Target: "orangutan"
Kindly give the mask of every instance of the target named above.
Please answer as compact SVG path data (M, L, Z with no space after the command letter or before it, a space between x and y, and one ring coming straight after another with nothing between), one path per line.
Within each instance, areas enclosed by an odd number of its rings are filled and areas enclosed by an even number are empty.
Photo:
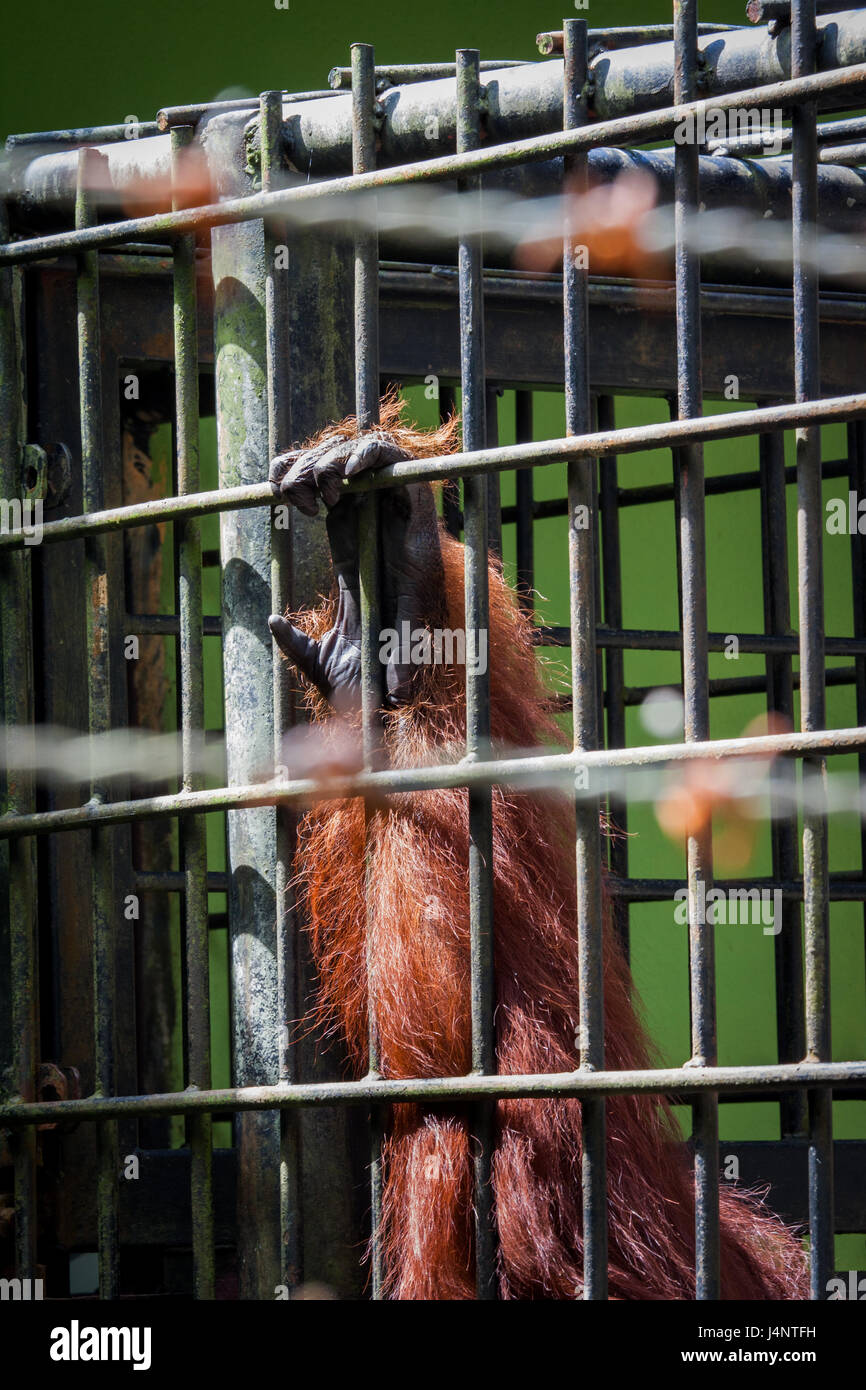
M471 1070L467 790L441 789L390 796L366 819L362 799L319 801L299 823L297 881L320 979L318 1022L342 1034L357 1078L368 1068L368 996L374 1001L382 1076L393 1078L460 1076ZM572 1072L578 1065L578 965L573 807L566 796L492 788L497 1065L500 1074ZM384 398L380 426L359 436L351 417L271 463L270 479L278 495L311 516L324 501L338 596L311 611L269 619L274 638L305 679L315 719L359 720L360 638L357 497L342 480L398 460L443 455L459 447L456 419L431 432L408 427L396 397ZM572 1299L582 1294L581 1103L574 1098L498 1100L492 1173L498 1246L498 1289L503 1299ZM469 1106L395 1104L385 1143L382 1232L386 1296L397 1299L471 1299L475 1296ZM691 1299L696 1294L693 1169L666 1100L647 1095L616 1095L606 1102L610 1298L635 1300ZM464 547L440 527L432 486L416 482L379 493L383 628L464 628ZM491 724L494 750L567 745L538 670L530 621L491 556L489 644ZM385 661L381 735L392 768L458 761L465 753L465 669L454 661L414 666L391 656ZM798 1237L753 1196L725 1184L721 1193L722 1294L727 1300L808 1298L807 1263ZM637 1069L652 1065L627 962L608 920L604 938L606 1069ZM373 884L369 927L364 882Z

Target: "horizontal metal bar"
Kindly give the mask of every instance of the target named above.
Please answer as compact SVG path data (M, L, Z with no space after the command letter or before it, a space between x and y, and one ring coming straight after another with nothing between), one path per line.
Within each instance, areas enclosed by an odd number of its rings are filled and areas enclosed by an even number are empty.
M712 678L707 682L710 698L726 698L766 692L768 687L768 679L765 673L751 676L739 677ZM682 689L676 682L672 685L623 686L623 703L629 707L640 706L651 692L660 688ZM826 671L824 684L828 687L840 687L854 684L857 678L855 667L835 668ZM799 671L792 674L792 685L795 690L800 688Z
M860 727L677 744L538 755L534 753L495 760L362 773L341 779L273 781L118 802L100 803L21 816L0 816L0 839L78 829L99 824L123 824L156 817L270 805L304 805L316 801L377 794L396 794L440 788L477 787L495 784L519 787L549 786L562 777L572 793L575 769L641 768L672 763L781 755L843 754L866 749L866 726ZM586 796L598 794L586 787Z
M105 144L125 140L130 141L156 136L160 129L156 121L131 121L92 127L61 129L52 131L21 133L7 136L5 144L7 150L16 150L43 144L65 147L89 144Z
M452 62L432 62L434 63L379 65L375 66L374 75L378 90L382 90L382 81L395 86L456 76L456 64ZM330 70L328 77L329 87L335 91L350 89L352 84L351 67L336 66ZM514 67L526 67L524 59L494 60L481 61L478 66L482 72Z
M179 634L180 622L177 614L127 614L124 621L125 632L141 635L171 636ZM222 621L219 615L204 615L202 621L202 632L204 636L222 636Z
M587 40L591 55L596 51L632 47L673 40L673 24L658 23L646 25L588 29ZM538 51L545 56L563 54L563 30L538 33L536 40ZM746 26L715 23L700 23L698 27L698 34L705 35L729 32Z
M196 125L202 118L233 111L243 111L258 112L260 108L260 97L249 97L203 103L163 107L157 112L156 125L159 132L166 132L177 126ZM332 97L334 93L327 89L300 92L284 93L283 98L293 103Z
M132 1097L89 1097L78 1100L35 1103L13 1102L0 1106L0 1125L8 1126L110 1119L152 1113L167 1114L216 1113L276 1109L311 1105L403 1103L468 1100L481 1097L520 1098L613 1096L627 1094L675 1095L678 1101L717 1091L742 1093L758 1086L768 1091L817 1086L854 1087L866 1082L866 1061L731 1067L689 1067L661 1069L509 1075L477 1075L422 1079L363 1079L356 1081L261 1086L167 1093Z
M348 491L359 492L416 481L432 481L532 465L541 466L581 457L631 453L663 447L739 437L766 430L795 427L802 424L832 424L866 416L866 393L670 422L456 454L395 464L347 484ZM44 524L40 543L61 541L166 519L277 504L280 496L268 482L179 497L160 499ZM33 535L18 528L0 532L0 549L22 547Z
M818 150L818 162L823 165L843 165L849 167L857 167L866 163L866 142L851 144L846 144L828 147L823 147Z
M790 20L791 12L791 0L749 0L746 9L746 16L752 24L759 24L774 20ZM824 15L847 11L845 6L840 4L838 0L816 0L814 8L817 15Z
M182 894L186 893L186 873L179 870L158 871L136 870L134 874L134 886L138 892L176 892ZM228 875L223 871L208 871L206 878L207 892L224 893L228 891Z
M288 218L296 206L311 200L335 200L354 193L418 183L441 181L546 159L599 146L641 143L670 137L679 123L694 116L698 121L706 112L768 103L784 107L806 102L831 92L844 93L852 102L866 84L866 62L853 66L725 94L712 98L519 140L485 146L480 149L262 193L176 212L168 212L0 245L0 265L21 263L75 250L116 245L125 241L168 237L278 214ZM348 210L339 205L335 216L345 219Z
M673 900L675 893L686 886L686 879L621 879L609 874L605 881L606 889L612 896L634 902L656 902ZM769 891L779 890L786 900L803 901L804 889L802 880L774 879L770 876L732 880L716 879L713 886L726 893L731 889ZM866 879L856 876L830 875L830 899L842 902L855 902L866 901Z
M736 136L731 139L717 138L706 141L707 153L733 155L761 150L770 143L777 153L780 149L790 149L793 138L792 128L779 129L770 126L763 130ZM816 126L816 136L819 148L836 143L842 144L849 140L854 140L866 134L866 117L855 117L843 120L822 122Z
M612 630L600 625L597 629L597 642L601 648L618 647L634 650L663 650L678 651L682 649L682 634L678 631L631 629ZM799 635L747 634L710 632L708 636L709 650L719 652L723 651L730 636L737 636L740 654L799 654ZM828 656L866 655L866 639L851 637L827 637L825 650ZM568 628L540 629L541 633L553 633L558 640L568 642Z

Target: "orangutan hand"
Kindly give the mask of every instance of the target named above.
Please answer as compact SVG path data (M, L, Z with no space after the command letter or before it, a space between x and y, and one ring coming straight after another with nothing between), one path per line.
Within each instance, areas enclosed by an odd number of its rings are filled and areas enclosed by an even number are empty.
M318 514L320 498L327 508L326 526L338 585L338 601L335 624L318 643L311 640L282 615L272 615L268 624L280 648L338 711L347 711L360 706L360 619L358 517L359 496L346 492L342 480L410 457L385 431L375 429L359 437L330 436L308 451L294 450L274 458L268 477L280 495L309 517ZM382 628L403 632L402 623L409 622L409 631L424 626L442 591L442 570L435 502L428 483L385 489L380 496L379 517ZM393 707L411 699L416 667L388 658L385 675L386 704Z

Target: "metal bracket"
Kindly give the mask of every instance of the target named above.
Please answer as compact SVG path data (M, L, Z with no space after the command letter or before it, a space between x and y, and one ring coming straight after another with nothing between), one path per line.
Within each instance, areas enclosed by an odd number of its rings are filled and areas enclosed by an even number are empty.
M23 498L33 501L42 501L46 510L52 510L61 506L69 494L72 476L72 456L67 446L59 441L43 445L25 444L22 450L22 466L21 477Z

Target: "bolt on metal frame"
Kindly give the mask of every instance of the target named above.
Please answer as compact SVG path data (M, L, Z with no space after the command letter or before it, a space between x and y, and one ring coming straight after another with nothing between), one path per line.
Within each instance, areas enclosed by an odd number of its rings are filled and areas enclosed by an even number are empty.
M693 1104L696 1208L696 1298L719 1297L718 1098L779 1097L783 1137L808 1136L812 1298L822 1297L834 1262L832 1094L857 1094L866 1084L866 1062L833 1063L829 1035L829 899L866 900L866 829L859 877L829 877L825 813L811 809L804 818L802 882L798 879L795 820L774 823L772 880L786 889L785 928L775 942L779 1064L720 1068L716 1058L713 931L696 916L697 883L712 880L710 845L696 836L687 847L692 1062L662 1071L608 1072L604 1069L600 795L577 795L576 773L777 752L779 791L799 757L811 785L824 785L827 756L856 751L866 773L866 596L862 539L852 539L855 638L825 639L823 620L820 424L848 421L848 461L822 470L864 490L866 394L820 399L818 282L807 253L818 215L817 102L853 101L866 85L866 62L818 73L815 0L792 4L791 79L715 94L714 107L781 104L792 109L795 402L702 418L700 262L681 234L702 193L697 146L675 149L677 385L671 423L616 430L612 392L590 394L588 278L563 240L565 439L532 442L532 393L517 392L516 445L498 448L492 435L496 401L485 365L483 249L473 232L457 237L463 453L444 459L394 465L360 482L364 769L335 796L461 785L469 796L472 1071L468 1077L391 1082L377 1072L374 963L371 959L370 1074L360 1082L301 1080L288 1028L301 990L296 914L288 892L296 810L315 789L303 781L254 782L269 754L279 768L281 731L294 717L284 664L258 652L248 625L289 600L308 538L271 524L272 488L258 481L265 459L305 433L289 373L292 303L273 254L293 234L293 207L343 194L368 199L380 188L456 177L465 198L480 198L482 173L563 154L568 177L583 181L593 146L664 138L697 102L700 65L696 0L675 0L673 28L673 107L588 123L588 43L604 38L577 19L563 24L563 130L481 147L482 65L476 50L458 50L453 73L456 155L376 169L375 110L379 73L369 44L352 48L352 174L292 187L281 164L282 93L264 93L260 105L262 192L238 191L219 204L138 218L99 224L88 196L97 151L79 151L75 229L1 246L2 491L15 498L23 429L17 298L22 266L53 254L76 254L83 514L45 524L44 542L84 540L88 601L88 721L93 734L108 728L112 618L108 548L124 529L170 518L177 528L177 624L142 617L140 629L178 633L182 791L124 800L97 783L85 807L40 811L28 777L11 784L0 828L10 887L9 947L14 1094L0 1105L0 1121L13 1135L18 1273L31 1278L36 1263L36 1125L81 1118L96 1122L99 1150L96 1196L101 1297L118 1296L118 1124L151 1113L187 1116L195 1295L214 1296L213 1116L237 1116L241 1293L272 1297L275 1271L291 1286L303 1267L302 1111L332 1106L369 1108L374 1298L381 1295L381 1151L387 1105L408 1100L472 1100L478 1298L495 1298L496 1228L490 1181L497 1096L578 1096L584 1107L585 1298L607 1297L605 1097L621 1092L667 1094ZM463 480L463 503L446 491L445 524L466 538L466 629L488 626L487 564L504 522L516 522L518 582L533 586L533 518L568 513L571 628L573 752L529 758L491 758L488 676L467 673L467 760L456 766L395 771L383 766L378 739L377 490L413 479ZM495 1067L492 880L492 786L529 786L537 775L560 775L575 793L581 1037L579 1070L565 1075L498 1077ZM172 243L177 495L160 501L105 507L101 448L99 250L156 237ZM187 1089L157 1096L116 1093L114 827L165 816L180 819L181 874L148 877L183 900ZM94 1094L81 1100L37 1101L36 838L80 829L92 842L95 1075ZM710 682L707 656L722 640L706 629L705 496L738 487L760 490L766 634L742 634L743 648L766 655L766 680ZM618 509L665 497L677 505L682 634L623 629ZM206 790L193 762L193 740L203 726L201 515L222 515L223 641L234 646L238 688L227 692L228 785ZM214 279L260 288L263 311L251 328L228 291L217 307L217 413L220 430L220 490L199 492L195 234L214 231ZM684 745L625 748L625 709L643 696L624 685L624 649L681 650L686 720ZM29 557L21 531L0 534L4 715L9 724L33 724ZM211 1089L207 891L228 886L233 957L235 1085ZM380 248L376 233L354 231L355 407L362 428L378 421ZM769 707L793 714L792 654L800 653L801 733L709 741L709 696L765 688ZM783 429L797 430L799 639L788 636ZM610 844L615 925L627 947L629 902L671 896L671 882L629 880L626 840ZM704 481L703 443L760 433L760 472ZM662 446L675 452L673 487L621 489L617 456ZM828 676L856 685L858 727L826 731L824 654L850 654L854 668ZM229 873L208 874L203 813L228 811ZM533 468L568 461L568 497L554 505L533 501ZM204 108L165 108L175 170ZM262 327L265 357L219 361L220 343L250 345ZM516 508L499 510L498 473L517 468ZM386 73L420 83L439 73L420 66ZM249 598L240 566L274 591ZM798 899L805 911L805 991L802 986ZM611 798L609 814L625 829L627 806ZM260 700L255 731L243 705ZM607 709L607 750L601 747L603 702ZM629 56L612 30L610 51ZM595 524L576 524L583 506Z

